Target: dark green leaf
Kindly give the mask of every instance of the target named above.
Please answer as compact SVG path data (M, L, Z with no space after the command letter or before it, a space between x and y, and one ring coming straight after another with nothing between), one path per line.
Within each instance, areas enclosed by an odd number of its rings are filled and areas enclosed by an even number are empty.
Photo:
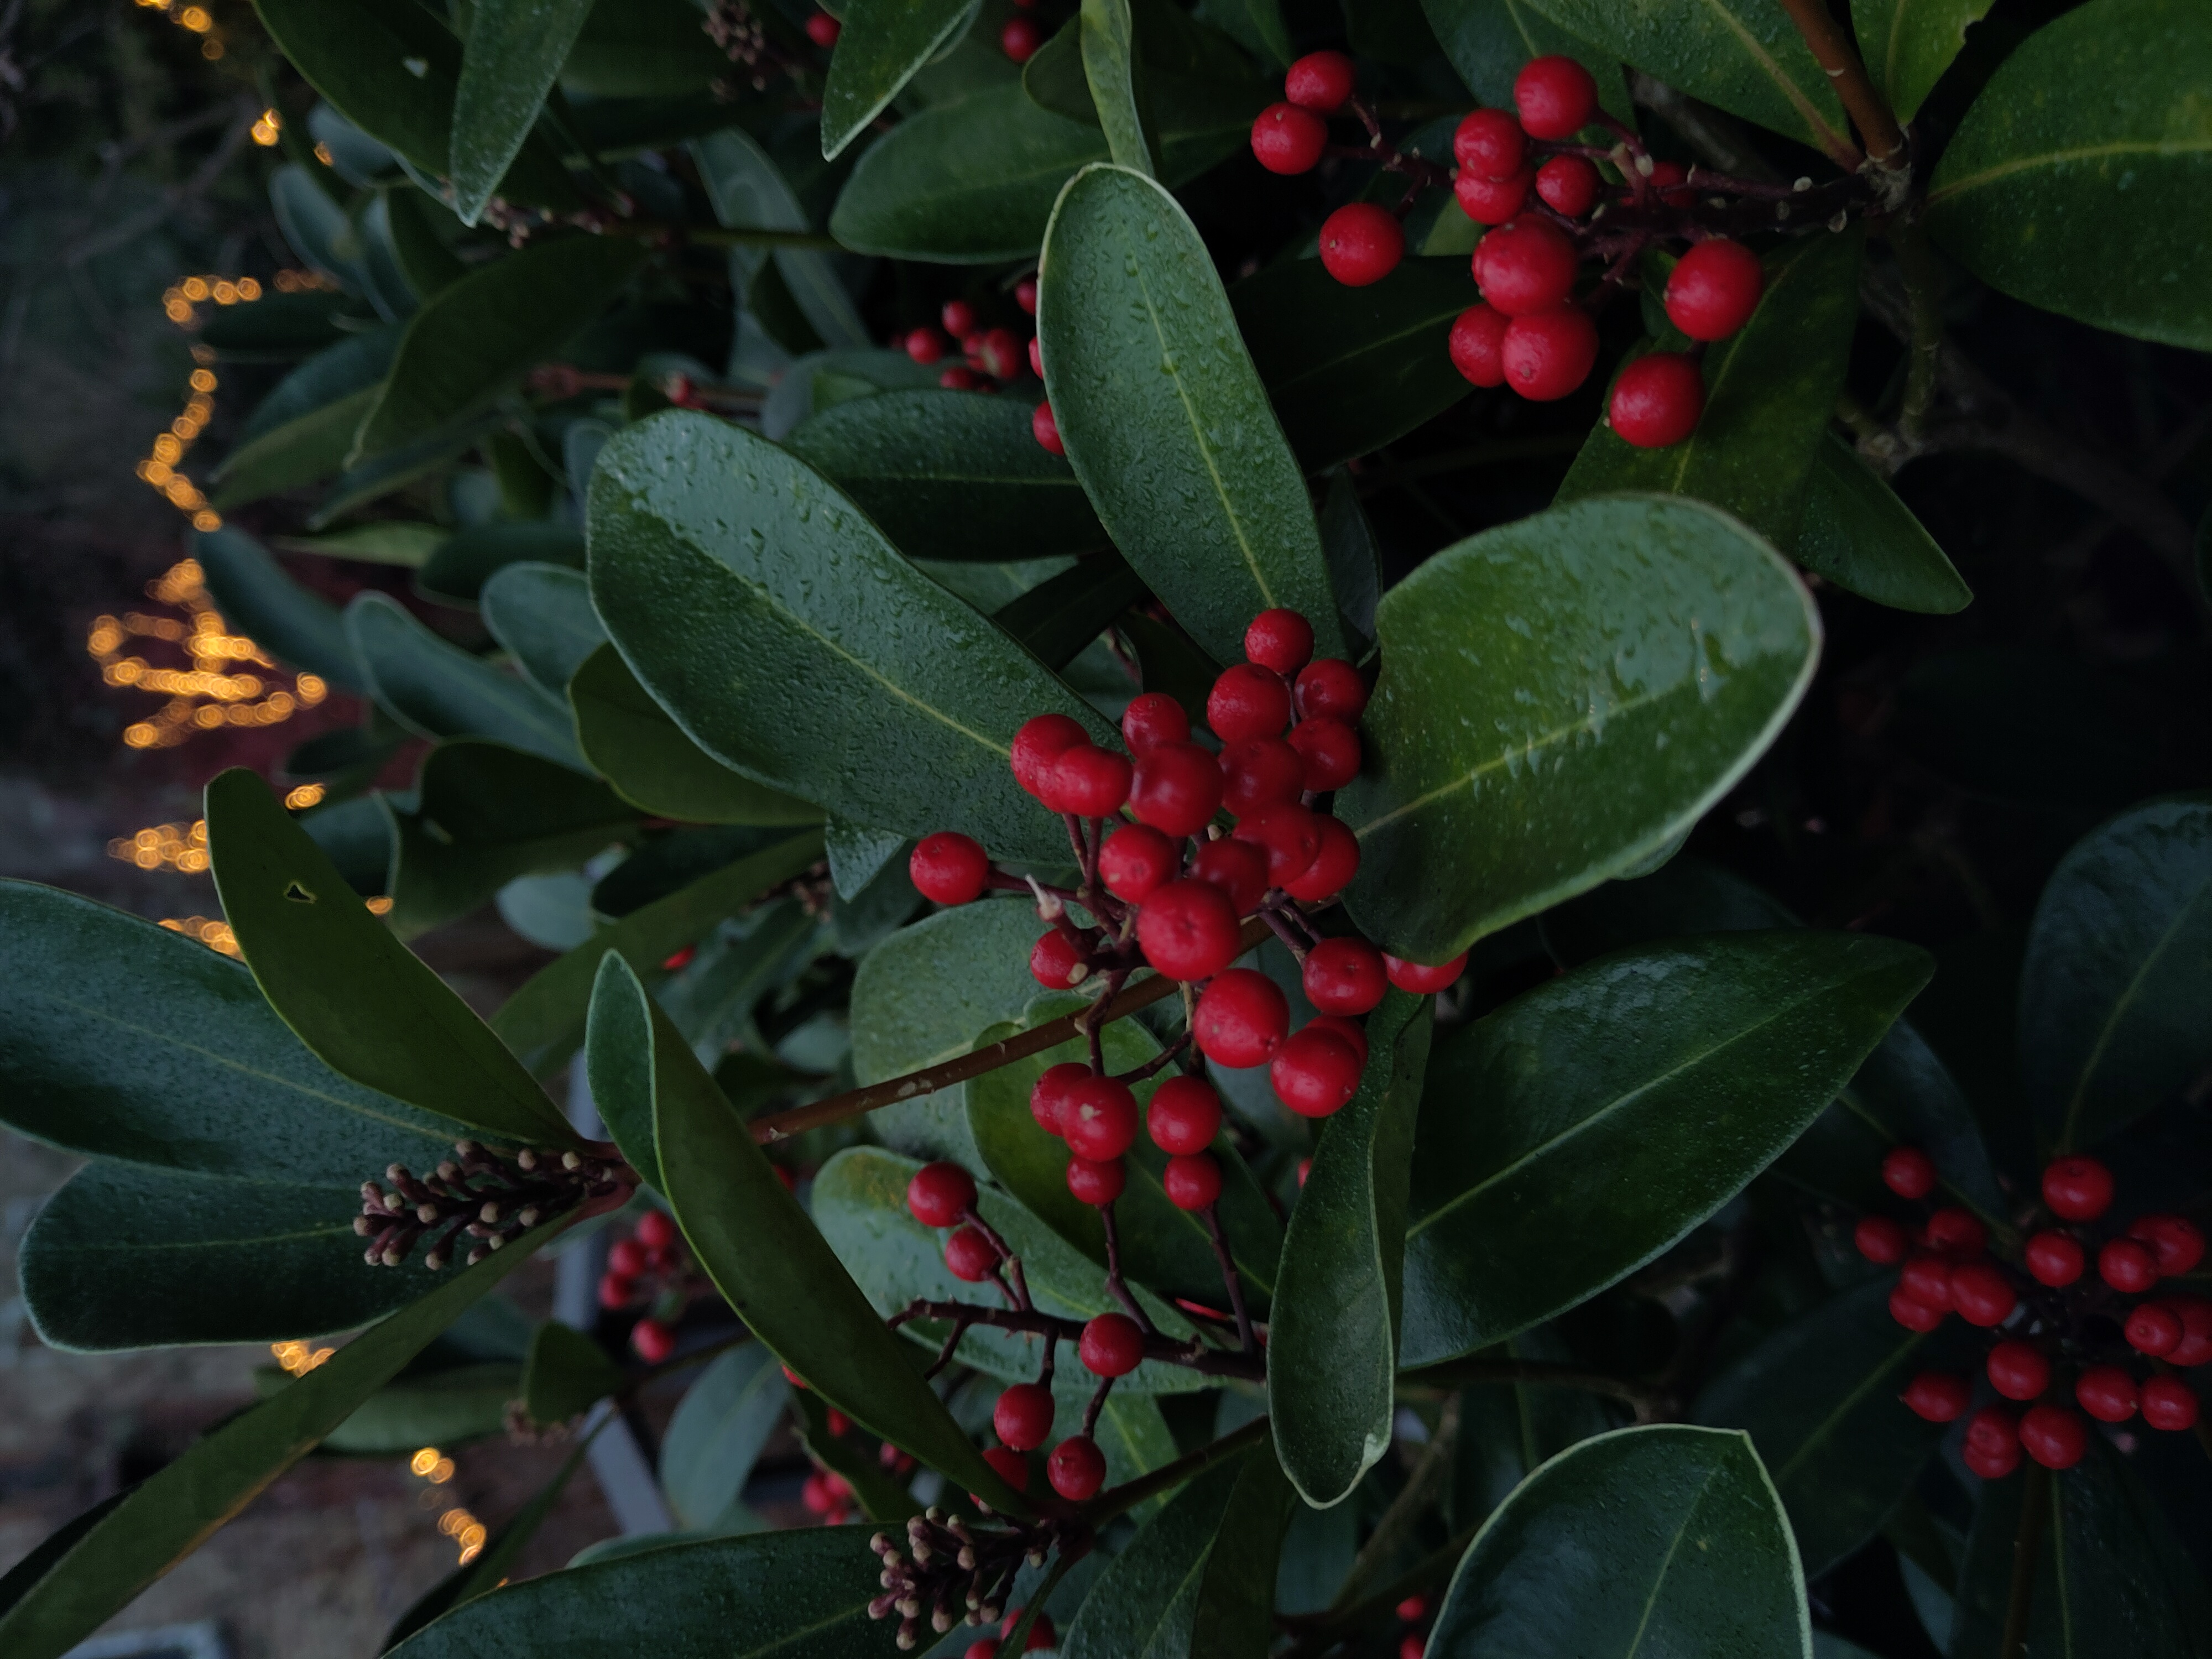
M1479 1524L1537 1468L1565 1449L1618 1425L1601 1397L1577 1389L1516 1382L1474 1385L1462 1390L1459 1436L1444 1514L1455 1532ZM1574 1355L1552 1326L1538 1326L1482 1352L1480 1358L1571 1364Z
M742 129L732 127L695 141L690 149L720 222L729 227L805 232L815 229L814 222L772 155ZM771 261L792 301L821 343L834 348L867 348L873 341L830 257L820 251L785 247L773 250L732 248L730 257L733 286L749 283ZM846 36L840 39L839 60L844 57Z
M2021 1072L2043 1139L2058 1152L2090 1146L2189 1089L2212 1060L2212 1025L2205 1018L2205 988L2212 982L2212 797L2191 796L2148 803L2124 813L2076 844L2052 874L2038 908L2022 976L2019 1020Z
M1120 612L1146 597L1146 585L1118 555L1109 549L1078 562L1073 568L1041 584L994 613L994 621L1051 668L1063 668L1081 653Z
M217 508L228 511L279 492L316 482L343 471L362 421L380 395L382 373L367 384L340 394L233 449L216 471L211 501Z
M656 1192L663 1187L653 1134L653 1106L657 1057L655 1007L636 972L619 953L610 949L599 961L587 1011L584 1055L592 1102L622 1155Z
M825 942L823 921L796 897L785 895L758 908L741 921L725 925L684 970L662 988L660 1000L691 1049L705 1061L714 1062L737 1046L760 1054L768 1048L751 1021L756 1006L793 978L823 950Z
M937 388L940 370L915 362L903 350L870 348L809 350L784 369L761 407L760 431L780 444L816 413L881 394ZM957 395L981 402L981 394L969 392Z
M794 457L741 428L678 410L626 429L601 452L590 494L592 595L631 671L703 749L762 783L813 799L842 817L919 835L949 827L974 835L999 856L1056 857L1063 832L1015 783L1006 757L1016 729L1048 709L1071 714L1103 738L1112 728L1010 639L915 569L835 488Z
M1237 326L1300 465L1312 472L1380 448L1450 408L1473 388L1452 365L1446 345L1452 322L1473 302L1465 258L1407 258L1381 282L1355 289L1330 278L1318 258L1287 261L1240 281L1227 291Z
M1034 440L1030 408L1017 399L941 391L896 391L838 404L799 425L787 447L844 490L904 553L916 558L989 561L1036 558L1100 550L1108 538L1071 467Z
M1137 651L1145 690L1162 690L1175 697L1195 726L1203 723L1208 692L1222 669L1181 629L1142 612L1126 612L1117 623Z
M227 1421L133 1490L96 1522L0 1616L0 1648L13 1659L58 1659L246 1505L389 1380L459 1313L529 1256L550 1228L460 1273L370 1329L269 1401Z
M1040 277L1039 326L1048 387L1070 459L1116 546L1201 645L1224 661L1236 659L1249 620L1261 609L1286 605L1313 622L1319 655L1342 655L1341 637L1317 528L1299 471L1242 341L1211 256L1187 215L1158 183L1122 168L1102 164L1078 175L1055 205Z
M1109 155L1115 163L1150 178L1155 172L1150 150L1150 112L1144 91L1135 23L1128 0L1083 0L1077 16L1078 40L1082 65L1096 116L1108 141Z
M0 1614L4 1614L89 1530L131 1495L131 1487L118 1492L65 1522L16 1562L0 1580Z
M373 1395L323 1438L324 1449L348 1455L381 1457L401 1456L425 1445L451 1446L483 1439L503 1431L508 1406L520 1392L520 1371L513 1363L489 1363L453 1367L398 1377ZM281 1392L291 1381L270 1367L258 1376L268 1393Z
M366 900L386 895L390 890L398 842L398 828L390 798L380 793L324 804L301 814L297 822L331 860L348 885Z
M472 0L453 108L450 160L457 211L465 223L474 224L532 131L539 109L592 8L592 0Z
M1456 1570L1429 1641L1437 1655L1510 1654L1519 1659L1629 1659L1637 1655L1796 1655L1810 1653L1811 1635L1804 1581L1779 1499L1747 1437L1726 1431L1660 1425L1618 1431L1576 1445L1539 1469L1487 1522Z
M1275 68L1287 68L1295 52L1279 0L1202 0L1197 13L1206 21L1227 32L1255 55Z
M607 638L592 606L586 579L581 571L556 564L521 562L503 566L483 584L480 602L486 626L532 683L550 697L565 700L568 683L575 672Z
M234 768L209 783L205 807L216 880L223 910L265 996L310 1048L343 1076L468 1125L529 1143L567 1145L574 1138L565 1119L517 1060L470 1008L359 902L325 855L254 774Z
M273 538L278 550L332 558L357 560L411 568L422 566L446 538L446 532L435 525L398 520L369 522L319 536L280 535Z
M191 538L192 551L202 565L208 589L234 629L245 634L283 661L318 675L338 689L359 692L366 688L364 677L349 641L342 616L328 602L298 585L257 541L235 528L226 527Z
M1965 44L1968 28L1989 12L1991 0L1851 0L1850 13L1860 49L1869 74L1900 123L1910 123Z
M1272 1462L1265 1446L1239 1455L1197 1476L1139 1531L1100 1576L1060 1644L1063 1659L1179 1659L1204 1651L1212 1659L1217 1650L1194 1646L1201 1592L1211 1558L1230 1528L1231 1503L1249 1463ZM1247 1494L1246 1511L1272 1510L1264 1477ZM1245 1563L1224 1565L1224 1589ZM1231 1609L1234 1602L1226 1595L1214 1606L1217 1617ZM1272 1483L1279 1493L1283 1483L1278 1472Z
M800 1420L802 1443L813 1459L845 1478L862 1515L872 1522L902 1523L915 1513L915 1503L908 1486L878 1461L878 1455L863 1449L848 1431L833 1436L829 1432L828 1409L810 1390L799 1390L792 1397Z
M313 356L286 375L255 407L214 477L219 485L228 479L255 442L341 399L375 386L387 375L403 331L388 325L349 337Z
M1708 349L1702 364L1707 397L1704 414L1691 437L1665 448L1637 448L1602 424L1594 429L1559 489L1561 502L1605 493L1638 490L1693 496L1727 509L1779 548L1795 545L1805 514L1814 465L1842 386L1858 309L1858 275L1863 237L1856 227L1844 234L1819 234L1784 245L1764 261L1766 287L1752 319L1729 340Z
M1269 1407L1277 1457L1300 1496L1313 1507L1328 1507L1344 1499L1390 1448L1402 1300L1404 1243L1414 1132L1430 1042L1432 1000L1393 990L1368 1019L1370 1063L1353 1100L1325 1123L1286 1231L1269 1335Z
M1973 596L1939 545L1884 481L1848 445L1831 434L1815 449L1809 492L1792 553L1798 564L1863 597L1899 609L1933 614L1954 613L1970 603Z
M750 826L713 826L677 830L651 837L592 888L591 909L600 917L616 920L785 837L775 829Z
M376 319L359 301L343 294L325 291L295 294L265 294L258 302L216 313L199 330L198 341L216 352L220 360L246 362L289 361L310 356L340 343L356 331L375 327Z
M1999 68L1967 112L1931 179L1926 211L1930 233L1977 276L2013 296L2106 329L2201 350L2212 349L2212 246L2195 229L2212 210L2212 112L2201 94L2212 78L2212 15L2191 0L2093 0L2038 29Z
M1512 107L1514 79L1528 61L1539 56L1565 55L1579 60L1596 79L1602 108L1632 124L1635 118L1620 63L1560 27L1537 9L1538 0L1422 0L1423 9L1436 37L1464 83L1485 106Z
M1844 1293L1776 1331L1713 1382L1695 1403L1695 1421L1747 1431L1786 1508L1808 1578L1817 1578L1864 1543L1894 1510L1943 1436L1942 1425L1923 1421L1898 1398L1914 1374L1949 1358L1965 1369L1942 1333L1920 1334L1903 1329L1887 1312L1892 1280L1886 1275Z
M363 249L343 207L304 167L288 165L276 169L270 178L270 203L284 239L303 264L355 296L368 297L388 322L392 313L388 304L377 301L363 260Z
M1370 936L1416 961L1445 961L1477 939L1625 871L1681 835L1750 768L1795 708L1812 676L1820 633L1810 597L1771 549L1714 508L1674 498L1638 496L1582 501L1468 539L1437 555L1384 596L1376 615L1385 666L1364 723L1367 769L1338 797L1337 813L1358 831L1364 860L1347 902Z
M443 540L422 566L415 580L417 590L428 597L458 603L476 604L486 580L509 564L528 561L582 570L585 562L584 538L579 528L555 521L495 521L462 528Z
M659 1449L661 1483L680 1527L714 1527L737 1502L755 1463L781 1416L793 1392L772 1355L760 1343L749 1343L716 1358L699 1375L678 1407Z
M537 1327L520 1376L520 1396L528 1419L540 1425L560 1425L625 1384L628 1375L591 1336L553 1319ZM434 1436L427 1443L439 1443Z
M353 512L446 467L493 432L498 417L489 411L379 458L349 466L331 484L307 520L308 528L320 531Z
M356 595L344 613L348 636L378 703L403 726L427 738L483 736L579 770L583 763L566 709L525 681L442 640L386 594L372 592Z
M1273 1644L1278 1568L1285 1531L1297 1507L1294 1488L1264 1446L1243 1457L1201 1581L1192 1631L1191 1653L1212 1659L1265 1659Z
M381 192L392 254L413 294L427 300L465 276L467 267L449 246L441 229L457 230L459 222L447 209L421 189L395 185Z
M911 840L896 831L884 831L833 817L825 823L826 853L835 890L839 898L853 900L872 885L888 866L908 852Z
M822 154L830 159L841 154L890 104L916 70L937 55L975 15L968 0L849 0L822 97Z
M588 137L593 131L592 118L617 100L651 100L647 106L681 111L701 100L720 109L726 122L730 106L708 90L717 77L728 73L728 59L709 38L688 0L597 0L560 74L563 88L592 100L569 112ZM601 152L624 150L633 145L600 142ZM777 36L779 19L766 23L773 39ZM634 145L641 149L659 147L648 141Z
M1439 1042L1431 1061L1413 1163L1413 1221L1407 1232L1404 1364L1417 1366L1472 1352L1574 1306L1660 1254L1710 1215L1790 1144L1845 1083L1932 969L1924 952L1881 937L1801 932L1704 936L1606 958L1550 982Z

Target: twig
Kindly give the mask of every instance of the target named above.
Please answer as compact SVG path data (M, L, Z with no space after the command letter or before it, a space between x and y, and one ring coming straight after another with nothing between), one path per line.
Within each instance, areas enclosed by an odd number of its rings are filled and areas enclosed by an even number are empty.
M1208 1204L1200 1212L1222 1275L1237 1328L1241 1349L1247 1354L1257 1353L1258 1345L1237 1271L1218 1219L1217 1204Z
M1097 1420L1115 1381L1112 1376L1102 1377L1086 1405L1082 1419L1081 1433L1086 1439L1094 1436Z
M1187 1028L1158 1054L1132 1070L1115 1075L1116 1080L1133 1085L1151 1078L1179 1059L1190 1045L1194 1034Z
M1331 1607L1340 1610L1356 1601L1367 1580L1396 1553L1413 1531L1438 1487L1447 1480L1459 1434L1461 1401L1456 1395L1446 1398L1440 1409L1437 1426L1403 1486L1380 1518L1364 1545L1360 1548Z
M1781 0L1786 11L1826 76L1832 82L1849 116L1856 126L1875 166L1885 172L1894 172L1906 148L1906 139L1887 103L1874 86L1859 56L1828 11L1825 0ZM1823 146L1840 165L1856 168L1860 160L1855 154L1846 160L1842 153L1824 143Z
M1158 1494L1174 1489L1212 1466L1262 1440L1270 1431L1270 1419L1263 1415L1188 1455L1119 1486L1101 1492L1081 1509L1084 1519L1095 1528Z
M917 1299L885 1319L893 1329L915 1321L935 1322L948 1321L1079 1343L1085 1322L1035 1310L1003 1310L963 1303ZM1144 1337L1143 1357L1210 1375L1256 1382L1264 1378L1264 1368L1255 1357L1208 1346L1195 1338L1184 1342L1153 1329Z
M2028 1620L2032 1607L2041 1534L2051 1494L2051 1473L2044 1465L2029 1459L2024 1481L2021 1514L2016 1534L2005 1620L1997 1659L2022 1659L2026 1648Z
M1121 1272L1118 1228L1111 1202L1097 1207L1103 1231L1107 1259L1106 1286L1109 1293L1148 1336L1158 1334L1153 1322L1127 1287Z

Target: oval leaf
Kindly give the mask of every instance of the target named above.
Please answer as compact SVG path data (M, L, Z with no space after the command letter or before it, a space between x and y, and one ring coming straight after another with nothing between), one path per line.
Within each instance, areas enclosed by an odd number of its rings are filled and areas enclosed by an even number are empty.
M1930 614L1950 614L1966 607L1973 595L1943 551L1893 490L1844 441L1831 434L1816 448L1808 494L1792 553L1796 563L1850 592L1894 608Z
M530 135L539 110L592 7L592 0L473 0L454 99L450 145L455 210L465 223L474 224Z
M933 58L975 17L972 0L848 0L822 98L821 150L825 158L836 158L884 111L916 71Z
M482 584L480 603L484 623L533 684L551 699L563 700L574 673L608 638L592 606L587 580L580 570L538 562L520 562L502 567Z
M661 1483L679 1527L708 1528L716 1525L736 1503L763 1449L781 1417L793 1391L770 1352L759 1343L748 1343L714 1359L696 1379L676 1409L660 1448Z
M532 1335L521 1375L521 1396L526 1413L533 1422L549 1426L562 1424L625 1384L629 1376L592 1336L553 1319L538 1326Z
M1232 1520L1232 1508L1246 1470L1253 1462L1273 1463L1266 1447L1240 1454L1200 1474L1144 1526L1100 1575L1059 1646L1064 1659L1179 1659L1180 1656L1224 1651L1194 1645L1200 1598L1210 1558L1233 1526L1257 1518L1248 1512L1266 1508L1264 1492L1250 1491ZM1281 1476L1275 1474L1275 1489L1282 1491Z
M339 689L358 692L368 687L340 613L325 600L299 585L255 539L235 529L226 527L191 537L192 550L202 565L208 590L222 610L227 623L283 661L317 674Z
M345 611L346 631L378 703L409 730L432 738L483 736L577 769L582 769L571 723L562 708L524 681L441 639L386 594L373 592L357 595Z

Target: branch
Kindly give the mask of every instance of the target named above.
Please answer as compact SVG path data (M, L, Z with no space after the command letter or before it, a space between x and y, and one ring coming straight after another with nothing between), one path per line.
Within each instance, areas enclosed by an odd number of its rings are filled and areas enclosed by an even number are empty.
M1401 1374L1400 1388L1445 1391L1480 1383L1508 1383L1569 1388L1622 1401L1635 1408L1638 1422L1664 1421L1676 1402L1665 1390L1619 1377L1566 1364L1533 1361L1462 1358Z
M1440 1412L1437 1427L1403 1486L1382 1516L1364 1545L1360 1548L1331 1607L1334 1611L1354 1601L1368 1578L1395 1555L1411 1535L1436 1491L1447 1479L1460 1432L1460 1399L1455 1395L1447 1398Z
M1214 1465L1261 1441L1270 1432L1270 1419L1263 1415L1191 1454L1116 1487L1103 1492L1082 1508L1083 1518L1095 1528L1155 1495L1170 1491Z
M1886 173L1897 171L1906 147L1905 138L1885 99L1874 86L1860 58L1828 10L1825 0L1781 0L1784 6L1823 71L1832 82L1849 115L1857 128L1875 166ZM1845 165L1856 166L1856 157Z
M1058 1316L1033 1309L996 1309L963 1303L916 1299L890 1319L894 1327L915 1320L951 1322L964 1327L981 1326L1079 1343L1085 1322ZM1264 1362L1261 1356L1209 1348L1195 1339L1184 1342L1154 1331L1145 1334L1142 1351L1146 1358L1197 1370L1200 1374L1257 1382L1265 1379Z

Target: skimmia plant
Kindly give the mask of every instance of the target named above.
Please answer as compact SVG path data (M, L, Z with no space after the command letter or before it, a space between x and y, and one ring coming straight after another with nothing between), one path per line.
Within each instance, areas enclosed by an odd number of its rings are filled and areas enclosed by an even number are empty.
M0 1581L0 1654L58 1659L311 1449L404 1432L501 1278L543 1248L603 1250L596 1332L542 1326L468 1434L558 1425L669 1378L686 1385L660 1463L678 1530L508 1583L546 1495L392 1632L404 1659L584 1655L1489 1656L1858 1653L1815 1621L1895 1655L2204 1654L2212 1613L2179 1513L2203 1509L2203 1098L2212 1049L2212 796L2141 799L2054 856L2001 1018L2018 1085L1975 1105L1905 1014L1936 963L1876 925L1820 930L1682 844L1789 728L1817 666L1825 594L1939 616L1972 596L1888 479L1920 455L1980 448L2049 467L2160 549L2165 522L2008 399L1947 337L1947 299L1980 288L2133 340L2212 349L2212 15L2198 0L2089 0L1980 24L1988 0L848 0L834 16L759 0L258 0L259 71L283 118L270 202L307 284L209 321L200 343L225 361L287 363L215 470L193 554L230 624L368 711L287 762L324 797L297 813L245 771L207 787L212 873L244 962L58 890L0 885L0 1119L88 1159L26 1237L22 1295L46 1340L81 1350L341 1336L333 1355L60 1532ZM1461 464L1425 441L1469 411L1573 457L1548 507L1503 489L1464 540L1389 548L1362 503ZM490 902L555 957L486 1022L405 943ZM416 594L472 622L440 633L380 589L333 610L245 528L297 552L410 564ZM772 1528L740 1496L781 1421L797 1422L814 1526Z

